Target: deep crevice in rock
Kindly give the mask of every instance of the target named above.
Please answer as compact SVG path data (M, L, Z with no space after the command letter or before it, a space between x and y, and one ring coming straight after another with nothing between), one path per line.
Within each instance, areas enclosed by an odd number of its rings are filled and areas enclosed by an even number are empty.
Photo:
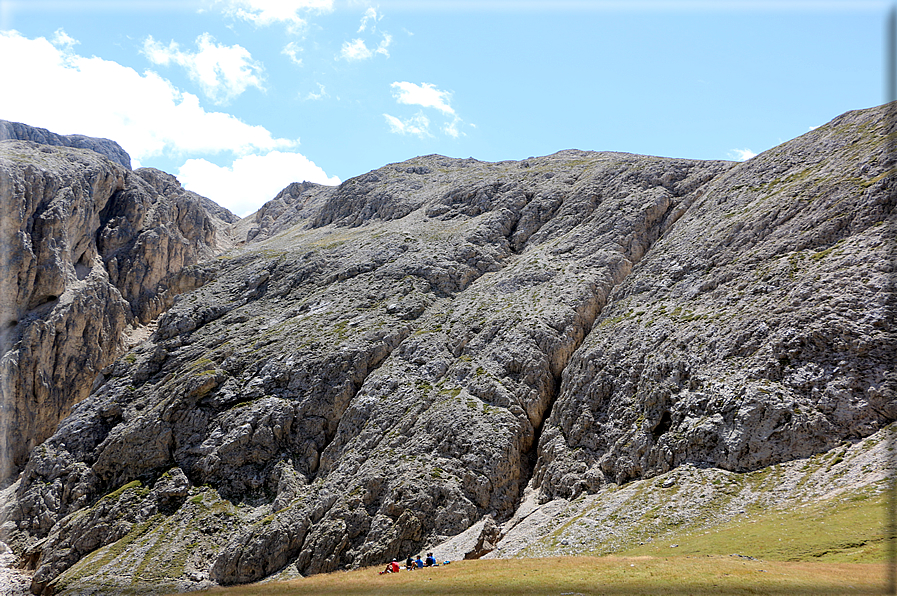
M532 482L539 457L539 446L543 430L547 421L550 417L561 391L563 379L563 374L578 351L588 337L595 323L608 303L603 301L593 312L588 313L581 327L583 336L578 340L570 351L568 356L556 372L552 371L552 387L547 406L539 423L534 429L533 443L525 453L524 472L521 479L520 497L522 500L523 488ZM662 238L663 234L668 227L667 221L680 205L680 203L671 203L664 213L642 231L649 240L641 256L637 257L629 250L623 255L632 262L633 268L641 259ZM615 288L619 287L632 273L632 270L610 286L605 295L610 296ZM659 425L663 424L663 418ZM670 413L666 412L667 418Z
M338 421L334 426L332 431L325 431L325 439L319 451L319 459L333 442L337 435L341 421L345 412L351 405L369 377L385 364L395 350L399 348L407 338L411 336L414 330L407 326L398 334L398 338L393 347L388 349L381 359L372 361L368 367L365 374L357 383L353 383L353 389L349 398L345 401L345 405L334 418ZM318 478L323 469L320 463L310 478L311 482ZM324 471L325 475L331 470L325 469Z

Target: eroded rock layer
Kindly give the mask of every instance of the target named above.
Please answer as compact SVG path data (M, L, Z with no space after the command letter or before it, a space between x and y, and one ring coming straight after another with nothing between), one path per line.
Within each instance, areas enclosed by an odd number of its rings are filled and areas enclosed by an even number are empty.
M209 282L177 298L149 339L115 362L48 440L32 451L23 473L5 492L0 534L35 568L34 593L177 589L255 581L276 573L309 574L382 562L443 541L487 519L492 529L513 517L528 485L542 502L601 490L611 483L655 476L685 463L741 472L791 460L871 435L896 418L893 390L893 330L888 308L894 197L888 135L895 134L885 108L851 113L742 164L575 151L517 162L488 163L428 156L385 167L332 188L296 183L234 229L250 242L217 259L185 269L184 276Z
M178 275L185 266L211 256L217 247L214 220L199 201L178 187L163 192L152 185L163 173L144 169L134 172L90 150L9 140L0 142L0 254L4 267L0 271L0 383L0 478L22 466L30 450L54 432L62 416L88 394L97 374L123 352L126 329L149 323L171 304L174 293L195 287L203 280Z

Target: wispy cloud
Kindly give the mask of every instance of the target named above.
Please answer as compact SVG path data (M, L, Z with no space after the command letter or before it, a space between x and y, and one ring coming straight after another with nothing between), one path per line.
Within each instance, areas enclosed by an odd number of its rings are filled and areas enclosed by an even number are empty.
M743 161L747 160L756 156L757 154L748 148L743 149L733 149L729 152L729 156L733 158L738 161Z
M435 85L428 83L417 84L405 81L396 81L391 84L393 96L399 104L419 106L425 108L434 109L451 119L444 122L440 129L444 134L453 138L458 138L465 135L461 130L460 126L463 122L451 105L452 92L438 89ZM401 134L414 134L421 137L428 136L433 136L429 131L429 119L421 112L411 118L404 120L385 114L391 132Z
M359 37L343 43L338 58L350 61L358 61L370 59L379 54L389 58L388 48L391 44L393 39L392 35L386 32L382 32L380 42L374 47L369 47L368 43L363 38ZM357 34L369 32L373 35L376 31L376 23L384 17L373 7L368 7L361 19Z
M289 42L283 49L281 53L289 57L292 62L302 67L303 63L302 59L299 55L304 49L295 42Z
M390 128L390 132L403 135L409 135L421 137L421 138L434 136L429 131L429 120L424 114L420 112L409 119L403 120L388 114L383 114Z
M392 35L384 32L382 35L382 38L375 52L376 53L389 57L389 53L387 49L391 44L392 40Z
M377 47L373 49L368 48L363 39L359 38L349 41L343 43L339 57L349 61L359 61L369 59L379 54L389 57L388 48L392 41L392 37L389 33L384 33L381 41Z
M870 11L878 13L888 4L880 0L731 0L722 2L718 0L424 0L381 0L378 4L393 10L412 10L420 12L443 12L464 13L491 12L495 13L572 12L590 13L599 12L673 12L686 13L703 12L742 13L771 12L800 12L817 13L821 11Z
M166 46L149 36L144 42L143 52L152 63L164 66L174 63L184 68L192 81L198 83L204 94L217 104L226 103L241 94L250 86L263 90L263 67L261 63L253 60L248 50L239 45L229 46L217 44L209 33L204 33L196 39L198 51L182 50L176 42L172 41Z
M51 42L56 47L66 52L71 52L74 46L81 43L71 37L61 28L57 29Z
M360 25L356 33L361 33L366 31L369 22L373 22L375 24L378 19L377 12L373 7L368 7L363 17L362 17ZM373 31L373 25L372 28Z
M320 83L316 83L318 87L318 92L309 92L305 95L301 97L306 100L320 100L330 96L327 92L324 85Z
M449 104L451 97L451 92L439 90L434 85L427 83L423 83L419 85L412 83L411 82L395 82L390 85L394 90L393 94L397 101L402 104L417 105L424 107L434 108L446 114L452 115L456 114Z
M215 4L220 5L223 12L231 17L248 21L260 26L265 26L277 23L284 23L293 31L300 30L308 24L303 15L311 12L324 13L333 11L333 0L217 0Z
M350 61L367 59L372 57L373 53L366 46L363 40L359 38L357 38L351 41L344 42L341 49L340 56L342 58Z
M442 129L444 133L451 137L456 138L464 134L459 130L459 126L461 122L460 118L456 116L453 121L444 125Z

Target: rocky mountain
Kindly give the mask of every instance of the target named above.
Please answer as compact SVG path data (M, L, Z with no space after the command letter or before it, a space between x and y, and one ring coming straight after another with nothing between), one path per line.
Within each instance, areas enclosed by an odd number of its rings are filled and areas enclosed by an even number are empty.
M17 140L30 141L45 145L87 149L105 156L111 161L131 170L131 165L130 157L118 143L112 140L81 135L61 135L51 132L46 129L27 125L22 123L0 120L0 141L9 140Z
M181 273L184 267L214 256L223 235L217 230L235 219L232 214L207 210L205 199L184 191L172 176L152 169L129 170L94 150L108 148L110 141L76 139L90 150L57 145L58 137L34 133L27 136L54 143L12 140L0 141L0 218L3 268L0 272L0 356L2 411L0 418L0 476L5 477L23 465L30 450L54 432L62 416L87 396L98 374L129 346L128 335L140 337L140 331L171 304L175 294L205 282L194 273ZM37 132L17 125L16 131Z
M81 384L89 394L29 456L2 494L0 536L34 571L34 594L177 590L254 581L279 573L309 574L373 564L443 543L474 527L482 555L540 507L689 466L738 474L802 458L869 437L897 419L894 395L894 335L890 307L894 230L894 123L887 106L848 114L741 164L571 150L518 162L489 163L430 155L392 164L333 187L293 183L253 216L232 224L197 206L205 233L194 264L173 257L176 282L145 272L142 288L164 288L137 302L136 272L149 254L131 249L117 261L98 239L94 269L142 324L162 313L151 336ZM51 147L5 145L4 171L45 171L92 181L89 167L41 162ZM106 166L161 202L176 182L155 171L125 175L104 159ZM217 258L201 260L223 229L241 242ZM113 193L126 213L138 191ZM96 336L81 329L72 342ZM25 377L10 366L3 378Z

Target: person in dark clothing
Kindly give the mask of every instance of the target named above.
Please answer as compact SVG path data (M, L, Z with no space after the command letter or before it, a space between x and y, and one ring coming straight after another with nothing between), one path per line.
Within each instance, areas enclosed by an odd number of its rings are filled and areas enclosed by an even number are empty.
M437 565L435 557L434 557L432 551L431 553L427 553L427 556L425 560L425 566L429 567Z

